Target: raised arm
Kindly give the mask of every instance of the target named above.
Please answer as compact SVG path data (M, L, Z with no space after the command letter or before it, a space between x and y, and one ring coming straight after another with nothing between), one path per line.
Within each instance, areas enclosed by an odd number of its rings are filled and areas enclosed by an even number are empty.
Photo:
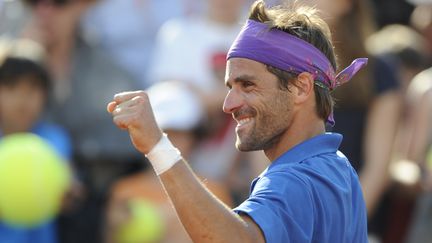
M194 242L265 242L263 235L259 227L247 216L239 216L234 213L206 189L187 164L182 158L172 166L158 175L167 194L171 200L181 221L189 235ZM138 150L144 154L148 154L162 137L162 133L155 121L153 113L147 94L143 91L136 91L122 93L115 95L113 101L109 103L107 109L113 116L113 120L116 125L123 129L127 129L134 145ZM157 167L156 163L151 161L153 165Z
M400 96L398 92L394 91L389 91L376 99L372 105L368 115L364 145L365 151L365 167L359 175L369 216L372 215L376 206L380 199L388 184L389 180L388 168L391 160L394 141L398 124L400 113Z

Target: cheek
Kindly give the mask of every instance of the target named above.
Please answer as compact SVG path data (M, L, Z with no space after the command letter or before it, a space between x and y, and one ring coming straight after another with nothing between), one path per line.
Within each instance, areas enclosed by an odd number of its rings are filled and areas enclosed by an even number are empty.
M41 112L44 106L45 102L44 96L42 92L31 91L27 92L22 91L18 92L11 90L7 92L0 92L0 114L4 117L12 119L19 119L26 122L30 122L35 119Z
M18 104L16 97L13 93L14 92L9 92L6 90L0 90L0 113L2 116L6 116L12 112L14 110L16 110L17 106L17 102Z
M277 90L279 91L274 92L270 95L264 100L263 101L261 105L262 109L271 114L279 115L279 116L284 114L291 110L292 102L292 98L287 91Z
M242 97L247 105L247 108L251 109L249 113L255 112L260 120L266 120L278 115L280 112L281 103L280 100L282 99L277 97L281 94L277 92L254 93L255 92L247 93L242 93Z
M27 98L26 98L23 100L25 104L24 105L26 108L27 112L28 112L34 115L32 116L37 116L38 114L42 112L44 105L45 101L44 96L41 92L32 92L28 94Z

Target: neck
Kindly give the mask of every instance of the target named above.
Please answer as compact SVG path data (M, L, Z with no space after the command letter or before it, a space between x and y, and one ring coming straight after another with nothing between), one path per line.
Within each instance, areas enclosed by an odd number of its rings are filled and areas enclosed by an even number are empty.
M75 45L74 37L70 37L56 42L48 48L47 53L47 59L48 66L52 74L56 80L63 79L69 75L69 69L73 46Z
M23 132L27 132L27 130L25 129L20 129L14 126L10 126L3 124L2 125L0 128L0 132L1 130L0 136L4 136L16 133Z
M309 118L309 121L305 120L300 120L294 121L291 125L281 136L279 141L276 145L271 148L264 150L264 152L269 160L273 161L292 148L297 145L311 138L321 134L325 133L325 127L324 122L320 119L312 119L313 121Z

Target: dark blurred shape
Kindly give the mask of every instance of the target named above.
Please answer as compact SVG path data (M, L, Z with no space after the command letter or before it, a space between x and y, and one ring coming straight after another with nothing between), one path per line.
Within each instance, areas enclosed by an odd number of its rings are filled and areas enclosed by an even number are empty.
M373 2L375 6L376 11L375 12L375 18L379 27L382 27L389 24L399 23L400 24L408 24L409 22L410 16L413 10L414 10L414 6L410 3L404 0L374 0Z
M51 87L51 83L50 78L46 70L41 66L30 60L14 57L8 57L3 63L0 67L0 85L10 85L14 84L16 79L20 77L25 76L29 77L32 82L37 86L41 86L44 90L48 91Z

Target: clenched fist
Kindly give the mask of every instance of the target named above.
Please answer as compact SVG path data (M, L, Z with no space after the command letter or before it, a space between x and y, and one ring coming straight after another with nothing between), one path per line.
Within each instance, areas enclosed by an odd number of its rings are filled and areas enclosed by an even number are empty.
M147 93L144 91L132 91L120 93L115 95L113 101L108 104L107 107L108 112L112 114L114 123L120 128L127 129L130 135L132 142L136 148L136 149L145 154L147 154L161 138L162 133L155 120L151 105Z

